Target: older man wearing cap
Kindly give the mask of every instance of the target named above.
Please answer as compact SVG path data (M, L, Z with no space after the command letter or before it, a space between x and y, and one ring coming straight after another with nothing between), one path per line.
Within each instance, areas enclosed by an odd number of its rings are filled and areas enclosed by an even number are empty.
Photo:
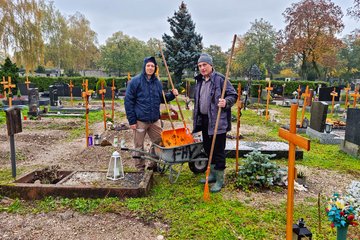
M162 84L156 76L155 73L157 68L157 64L154 57L148 57L144 59L143 69L142 73L132 78L127 87L125 98L125 109L130 128L134 130L134 145L136 149L144 150L144 141L146 133L148 134L152 142L159 143L161 142L161 134L162 130L160 122L160 104L165 102L162 93ZM141 158L141 154L135 152L133 156L135 160L135 167L140 171L145 171L145 160ZM167 101L173 100L178 93L177 89L171 89L173 90L165 95ZM156 165L149 166L153 171Z
M213 61L211 56L205 53L200 55L198 61L199 75L195 77L196 82L194 99L195 103L193 115L194 124L193 129L193 133L202 131L203 143L205 151L209 156L212 142L218 110L219 106L222 109L219 121L216 139L211 166L211 170L208 181L211 183L215 183L210 190L212 192L216 192L220 191L224 184L224 170L226 167L225 147L226 143L226 132L231 130L231 108L237 100L237 92L229 81L225 90L225 94L224 98L221 98L222 91L225 78L223 75L215 71L213 67ZM200 182L205 183L205 179L201 179Z

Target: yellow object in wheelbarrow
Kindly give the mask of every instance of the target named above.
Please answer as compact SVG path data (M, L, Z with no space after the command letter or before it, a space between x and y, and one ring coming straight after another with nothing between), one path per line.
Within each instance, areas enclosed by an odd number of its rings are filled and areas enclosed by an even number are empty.
M171 147L184 145L194 143L194 140L192 135L189 129L187 128L177 128L179 129L164 130L161 135L163 144L166 147Z

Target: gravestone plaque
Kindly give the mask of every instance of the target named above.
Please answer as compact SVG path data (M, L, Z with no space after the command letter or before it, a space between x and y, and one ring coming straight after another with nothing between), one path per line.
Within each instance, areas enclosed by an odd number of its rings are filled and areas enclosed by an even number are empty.
M22 95L28 95L28 91L27 86L25 83L18 83L17 86L19 88L21 96ZM29 85L29 89L31 88L35 88L35 84L31 83Z
M324 87L319 89L319 101L332 101L332 96L330 95L331 93L334 89L334 87ZM335 91L339 94L337 95L339 96L335 97L334 101L339 101L340 93L340 89L339 87L335 87Z
M28 98L29 100L28 105L29 103L29 108L28 115L36 117L38 116L39 108L39 95L38 88L29 88L29 94Z
M76 86L74 87L73 87L72 91L73 97L82 97L82 91L81 87Z
M310 128L319 132L324 132L327 114L328 108L328 104L324 102L320 102L316 101L312 103L311 110L310 124Z
M347 113L346 127L345 134L345 140L349 142L353 143L360 146L360 109L350 108L348 108Z

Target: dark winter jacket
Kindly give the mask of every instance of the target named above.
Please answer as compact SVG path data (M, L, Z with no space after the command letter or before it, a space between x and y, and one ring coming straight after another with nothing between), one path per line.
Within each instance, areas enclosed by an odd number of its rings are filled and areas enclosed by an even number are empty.
M164 102L162 91L162 85L158 78L153 74L148 81L146 77L145 66L149 59L153 58L152 59L155 63L155 73L156 71L157 65L154 57L146 57L144 61L142 73L132 78L128 85L126 90L125 101L125 109L128 121L130 125L136 124L138 120L143 122L152 123L157 121L160 117L160 104ZM171 92L165 95L167 101L172 101L175 97Z
M210 105L208 113L209 122L208 129L208 134L213 136L215 127L218 110L218 103L222 93L223 86L225 79L223 75L217 72L213 71L211 75L210 81L210 94L209 98L211 99ZM222 110L220 116L218 127L217 134L221 134L231 130L231 108L237 100L237 93L232 84L228 80L225 93L226 106ZM202 122L199 103L201 86L204 80L201 74L195 77L196 82L194 99L195 101L193 116L194 121L193 132L201 131L201 122Z

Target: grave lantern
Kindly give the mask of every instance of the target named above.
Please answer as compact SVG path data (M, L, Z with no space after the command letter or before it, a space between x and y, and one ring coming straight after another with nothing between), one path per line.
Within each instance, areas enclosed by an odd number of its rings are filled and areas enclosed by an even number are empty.
M332 124L326 123L325 126L325 131L326 133L330 133L332 130L332 126L333 128Z
M312 238L312 233L305 227L305 223L303 219L302 217L297 224L293 224L293 238L291 239L296 240L308 239L311 240Z
M124 178L124 172L120 154L116 151L114 151L110 159L110 160L106 177L111 180L116 180Z

